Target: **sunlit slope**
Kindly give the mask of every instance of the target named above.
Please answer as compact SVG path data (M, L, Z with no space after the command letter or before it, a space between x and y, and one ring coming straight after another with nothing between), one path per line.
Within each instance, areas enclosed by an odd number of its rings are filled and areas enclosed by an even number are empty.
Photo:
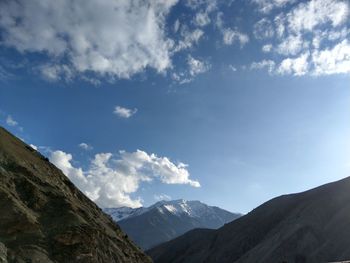
M53 165L46 158L0 127L0 259L10 262L36 262L40 263L61 262L141 262L152 262L138 248L129 241L119 227L92 202L86 197L69 181L65 175Z

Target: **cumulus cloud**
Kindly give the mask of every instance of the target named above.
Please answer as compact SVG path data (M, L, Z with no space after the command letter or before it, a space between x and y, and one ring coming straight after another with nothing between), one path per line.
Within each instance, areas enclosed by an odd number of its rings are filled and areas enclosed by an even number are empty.
M321 50L317 50L312 53L312 59L314 66L314 70L313 74L318 75L325 75L345 73L350 73L350 44L348 40L343 40L342 42L336 45L332 48Z
M137 109L136 108L132 109L124 108L126 107L116 106L114 111L114 115L115 114L122 118L129 118L133 116L133 115L137 113Z
M99 75L108 75L126 78L147 68L152 68L159 72L163 72L171 66L170 50L173 42L167 38L165 30L165 19L171 8L176 4L178 0L130 1L84 0L71 1L67 0L56 1L46 0L32 0L0 1L0 27L3 31L2 38L2 44L16 49L21 52L38 52L47 55L49 59L56 61L58 65L66 64L71 72L93 72ZM52 65L43 69L43 74L50 79L57 79L60 75L65 73L64 69Z
M286 38L278 45L277 50L278 53L286 56L289 55L295 55L299 53L302 49L307 48L308 44L308 42L303 40L302 36L300 35L295 35L291 34Z
M305 75L308 71L309 64L308 63L309 53L305 53L300 56L296 58L287 58L282 61L277 70L279 74L291 74L296 76L300 76Z
M8 115L6 119L6 124L13 127L18 125L18 122L14 120L12 116L10 115Z
M90 145L86 143L80 143L79 146L81 149L88 151L93 149L94 148Z
M140 198L133 198L130 194L136 193L139 188L141 182L148 182L156 179L166 184L187 184L196 187L200 187L199 181L189 179L189 173L185 164L181 163L176 164L172 162L166 157L159 157L154 154L149 154L138 149L136 152L129 153L122 150L117 157L110 153L104 153L96 154L86 171L81 168L74 167L73 162L72 155L61 151L56 151L51 153L50 160L83 192L92 200L102 207L118 207L123 206L138 207L142 205Z
M50 161L54 164L60 169L61 169L63 173L69 177L78 187L80 187L87 184L88 183L88 179L84 176L83 170L80 168L75 168L72 164L72 155L64 152L62 151L56 151L51 153L50 157Z

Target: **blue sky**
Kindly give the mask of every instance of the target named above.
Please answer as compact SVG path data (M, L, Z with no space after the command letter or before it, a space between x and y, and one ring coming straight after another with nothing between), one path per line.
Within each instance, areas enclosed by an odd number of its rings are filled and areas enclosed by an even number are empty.
M348 176L350 171L349 151L350 117L350 5L348 1L336 0L316 0L306 1L282 0L221 1L217 0L187 1L109 1L56 1L40 0L30 1L19 0L0 2L0 124L47 155L82 191L102 207L149 205L160 199L195 199L233 211L246 212L275 196L299 191Z

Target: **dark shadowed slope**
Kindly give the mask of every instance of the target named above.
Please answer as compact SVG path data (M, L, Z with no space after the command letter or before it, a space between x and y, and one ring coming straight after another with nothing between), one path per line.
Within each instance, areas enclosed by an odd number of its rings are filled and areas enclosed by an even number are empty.
M0 128L0 262L12 262L25 263L29 262L42 263L65 262L63 263L78 262L90 263L95 262L151 262L151 260L146 256L128 240L118 226L91 201L86 197L68 180L66 176L45 158L20 140L11 135L4 129Z
M250 213L215 231L204 231L198 230L189 232L182 236L148 251L156 263L195 262L219 263L234 262L257 262L261 263L282 262L326 262L350 259L350 177L302 193L282 196L271 200L255 209Z
M235 214L214 206L209 206L199 201L188 201L181 199L179 200L161 201L147 208L138 208L134 211L126 208L106 209L105 211L111 214L119 224L123 231L127 233L130 238L143 249L148 249L164 242L168 241L185 233L186 232L195 228L207 228L216 229L231 221L241 216L241 214ZM125 212L129 212L130 216L126 217ZM125 218L119 222L117 218Z

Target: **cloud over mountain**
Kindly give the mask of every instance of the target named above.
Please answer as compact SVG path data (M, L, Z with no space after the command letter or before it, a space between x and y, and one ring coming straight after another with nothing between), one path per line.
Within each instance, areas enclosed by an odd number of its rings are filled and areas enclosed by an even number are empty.
M166 184L187 184L194 187L200 187L200 182L189 179L189 173L185 164L181 163L175 164L166 157L159 157L154 154L149 154L138 149L136 152L128 153L130 152L120 151L119 156L115 156L111 153L102 153L96 154L93 160L92 159L87 170L74 166L73 155L62 151L55 151L51 153L50 159L72 182L92 200L102 207L118 207L122 206L137 207L142 205L140 198L134 198L130 196L139 189L140 183L145 182L149 182L156 179Z

